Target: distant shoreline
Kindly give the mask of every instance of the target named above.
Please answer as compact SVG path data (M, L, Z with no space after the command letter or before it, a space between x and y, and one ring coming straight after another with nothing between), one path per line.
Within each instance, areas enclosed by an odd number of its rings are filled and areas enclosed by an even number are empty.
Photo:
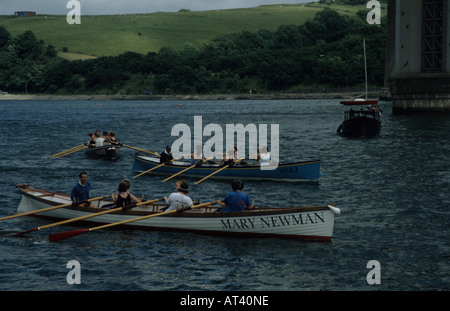
M346 99L350 98L361 97L361 92L319 92L315 93L291 93L269 94L221 94L199 95L50 95L30 94L26 95L4 94L0 94L0 101L84 101L99 101L122 100L271 100L294 99ZM369 98L377 98L381 95L378 93L370 93Z

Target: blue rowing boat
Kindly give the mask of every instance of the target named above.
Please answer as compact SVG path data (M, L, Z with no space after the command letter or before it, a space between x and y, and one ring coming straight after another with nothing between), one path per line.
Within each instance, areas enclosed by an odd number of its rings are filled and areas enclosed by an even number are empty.
M225 169L221 170L210 178L223 179L233 179L237 178L242 179L265 180L284 181L314 181L319 179L320 171L320 160L280 164L274 170L262 170L259 164L254 165L246 163L238 163ZM221 169L223 165L207 162L193 168L186 170L190 166L189 161L174 161L170 164L160 166L159 158L155 157L139 155L138 154L134 156L135 160L131 170L144 172L153 169L149 174L166 175L173 175L185 170L180 176L197 177L205 177Z

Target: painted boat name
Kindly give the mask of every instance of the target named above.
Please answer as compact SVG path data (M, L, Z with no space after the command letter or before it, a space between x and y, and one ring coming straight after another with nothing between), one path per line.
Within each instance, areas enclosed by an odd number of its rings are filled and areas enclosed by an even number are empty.
M296 166L292 166L294 167L278 167L278 171L283 174L286 173L294 173L298 172L298 167Z
M326 222L323 213L324 212L316 212L312 213L300 214L297 215L291 214L281 216L254 217L237 218L222 220L221 219L222 229L231 229L229 230L242 229L269 228L290 226L322 223Z

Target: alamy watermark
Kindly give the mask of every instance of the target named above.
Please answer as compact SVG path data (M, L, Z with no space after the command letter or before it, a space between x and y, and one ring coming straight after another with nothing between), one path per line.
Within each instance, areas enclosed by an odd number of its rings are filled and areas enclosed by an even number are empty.
M381 266L379 261L375 260L371 260L367 262L366 268L371 269L366 276L366 280L369 285L381 285ZM66 276L66 280L69 285L77 285L81 284L81 265L79 261L75 260L70 260L66 266L69 269L71 269Z
M67 15L67 23L72 25L75 24L81 24L81 5L79 1L75 0L68 1L66 8L71 9ZM379 1L373 0L367 1L367 8L372 9L367 15L366 21L370 24L381 24L381 5Z
M381 6L379 1L372 0L368 1L366 8L371 9L367 15L366 19L369 24L381 24Z
M81 266L79 261L75 260L71 260L67 263L66 268L71 269L68 273L66 277L66 280L68 284L73 285L77 284L77 285L81 284Z
M203 123L202 116L194 116L193 137L190 125L180 123L173 126L171 131L171 135L180 137L174 141L172 145L172 153L174 158L195 159L204 159L213 158L222 159L228 155L232 156L236 155L235 160L247 158L250 159L258 159L258 154L270 155L270 158L265 158L261 160L261 170L273 170L277 168L279 163L279 124L270 124L270 152L269 154L268 133L268 124L256 124L226 124L225 131L220 125L212 123L203 127ZM210 137L207 141L203 143L203 137ZM224 147L224 136L225 138L225 150ZM248 136L248 145L246 139Z
M75 0L69 0L66 7L67 9L71 9L67 15L67 23L72 25L73 24L81 24L81 5L79 1Z
M371 269L367 275L366 280L369 285L380 285L381 283L381 266L379 261L375 260L371 260L367 263L366 268Z

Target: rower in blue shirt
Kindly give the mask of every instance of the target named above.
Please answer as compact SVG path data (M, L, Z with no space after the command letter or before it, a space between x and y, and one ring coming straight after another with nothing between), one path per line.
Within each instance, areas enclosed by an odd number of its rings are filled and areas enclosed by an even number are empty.
M251 209L254 207L252 201L248 195L242 192L244 185L241 180L233 180L231 184L233 191L226 194L225 199L221 201L216 201L220 205L224 207L219 210L219 212L242 212L246 208Z
M90 197L89 198L90 187L90 183L86 180L88 179L87 174L88 173L83 172L79 174L79 182L72 188L71 195L71 199L73 203L77 203L88 200ZM89 206L90 204L88 201L87 205Z

